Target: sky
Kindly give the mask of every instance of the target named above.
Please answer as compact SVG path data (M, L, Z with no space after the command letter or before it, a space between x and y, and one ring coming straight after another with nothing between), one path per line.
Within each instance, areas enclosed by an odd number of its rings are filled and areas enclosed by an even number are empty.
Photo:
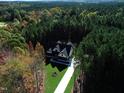
M117 0L0 0L1 1L68 1L81 2L102 2L100 1L104 2L103 1L107 2L108 1L119 1ZM123 0L119 0L121 1Z

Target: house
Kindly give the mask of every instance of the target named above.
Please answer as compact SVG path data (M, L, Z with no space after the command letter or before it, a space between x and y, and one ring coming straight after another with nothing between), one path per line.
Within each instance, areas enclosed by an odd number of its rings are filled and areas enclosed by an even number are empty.
M74 47L74 45L70 42L64 43L66 42L57 41L56 44L56 46L52 48L49 48L46 54L47 54L47 57L50 58L50 61L56 63L60 64L69 65L71 64L71 58Z

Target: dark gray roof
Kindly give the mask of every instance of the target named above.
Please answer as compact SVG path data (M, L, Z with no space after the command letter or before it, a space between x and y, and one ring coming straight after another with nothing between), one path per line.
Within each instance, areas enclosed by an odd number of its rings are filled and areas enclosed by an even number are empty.
M58 56L66 58L68 57L68 54L66 48L64 48L58 55Z
M57 44L62 44L62 42L61 41L57 41Z
M49 50L48 49L47 53L52 53L52 49L50 47Z
M52 50L55 51L60 52L60 46L59 45L55 45L57 46Z
M73 50L74 47L73 46L72 42L65 43L65 44L60 41L57 41L57 45L53 48L48 48L50 49L46 52L52 54L54 54L52 55L56 54L60 57L66 58L71 57ZM61 43L61 44L60 45L60 43Z
M75 46L71 43L73 42L71 42L70 41L66 44L72 46L73 47Z

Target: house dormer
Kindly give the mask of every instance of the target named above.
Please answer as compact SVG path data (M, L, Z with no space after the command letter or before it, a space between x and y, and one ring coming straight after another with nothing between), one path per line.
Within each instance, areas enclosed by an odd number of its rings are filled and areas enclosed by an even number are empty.
M60 52L60 45L56 45L56 47L52 50L55 52Z

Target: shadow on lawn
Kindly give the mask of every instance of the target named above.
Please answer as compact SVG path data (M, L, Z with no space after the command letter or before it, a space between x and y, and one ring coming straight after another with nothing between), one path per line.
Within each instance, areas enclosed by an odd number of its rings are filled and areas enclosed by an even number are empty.
M56 67L57 67L57 68L60 72L67 68L67 66L55 63L53 63L48 60L45 62L46 65L51 64L53 68Z

